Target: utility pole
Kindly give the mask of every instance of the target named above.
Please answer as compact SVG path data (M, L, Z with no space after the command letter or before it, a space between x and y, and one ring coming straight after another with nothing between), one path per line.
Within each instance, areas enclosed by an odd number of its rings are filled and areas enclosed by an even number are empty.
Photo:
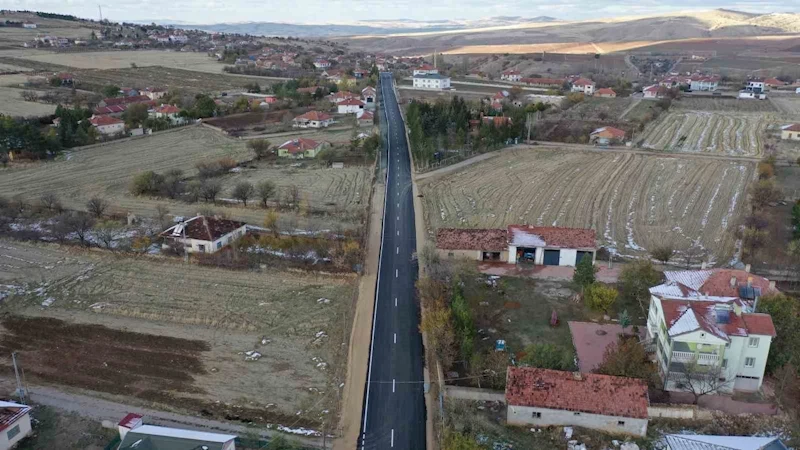
M102 13L102 9L101 5L98 4L99 16L99 22L102 22L103 20Z
M16 356L16 352L12 352L12 361L14 368L17 387L17 394L21 403L24 404L26 403L26 396L25 391L20 379L19 372L17 364Z
M186 240L186 231L185 233L186 226L186 222L182 220L181 224L182 240L182 245L184 249L184 262L188 264L188 260L189 258L188 254L188 250L186 246L187 241Z

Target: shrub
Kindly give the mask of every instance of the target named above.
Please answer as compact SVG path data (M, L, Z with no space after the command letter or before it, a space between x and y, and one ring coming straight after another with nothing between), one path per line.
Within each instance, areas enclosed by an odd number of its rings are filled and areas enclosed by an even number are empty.
M591 257L583 257L577 265L573 277L573 282L582 288L583 288L595 282L595 275L599 268L593 265Z
M572 352L566 350L553 344L541 343L535 343L524 348L525 355L521 359L521 363L530 367L568 371L574 369L574 358Z
M269 155L271 146L271 144L268 140L264 139L256 139L248 141L247 147L254 152L256 159L262 159Z
M133 180L130 189L131 194L136 195L149 195L154 196L160 193L165 178L153 171L147 171L137 174Z
M232 158L226 157L215 161L199 162L194 166L198 172L198 176L201 178L212 178L226 173L238 165Z
M587 287L584 293L584 299L587 306L591 309L608 313L610 309L616 301L618 296L618 291L612 287L601 283L593 283Z

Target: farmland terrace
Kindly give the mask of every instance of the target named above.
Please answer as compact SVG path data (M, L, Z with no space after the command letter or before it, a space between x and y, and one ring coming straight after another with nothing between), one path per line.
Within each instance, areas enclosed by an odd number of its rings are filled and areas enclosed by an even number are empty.
M155 403L164 408L217 418L320 428L320 422L338 409L338 386L344 373L347 348L340 345L348 340L351 303L357 290L354 276L326 276L273 270L266 272L232 271L149 257L123 258L100 252L62 248L52 245L0 241L0 297L4 297L0 330L0 346L6 355L17 350L29 381L86 389L98 395L143 405ZM10 370L10 361L5 357L0 364Z
M734 229L744 211L747 186L753 180L755 161L744 159L682 157L676 153L666 157L638 151L587 151L568 147L543 148L519 146L502 152L496 156L452 171L443 170L440 176L427 176L419 181L425 204L425 220L431 231L441 227L502 227L516 223L555 226L595 228L603 246L622 255L639 256L658 245L670 244L678 249L705 252L708 260L727 262L735 253Z

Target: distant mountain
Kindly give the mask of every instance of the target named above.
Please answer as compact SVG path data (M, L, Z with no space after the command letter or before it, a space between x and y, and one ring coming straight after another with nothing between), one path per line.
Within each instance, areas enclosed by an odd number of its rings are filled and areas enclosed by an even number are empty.
M186 29L197 29L212 32L218 32L247 34L261 36L284 36L318 38L338 36L408 34L424 32L443 32L472 29L477 27L496 26L509 26L536 23L558 22L556 18L545 16L527 18L516 16L499 16L477 20L418 20L408 19L386 20L367 20L355 22L351 24L301 24L270 22L256 22L201 24L189 24L178 22L167 22L163 24Z

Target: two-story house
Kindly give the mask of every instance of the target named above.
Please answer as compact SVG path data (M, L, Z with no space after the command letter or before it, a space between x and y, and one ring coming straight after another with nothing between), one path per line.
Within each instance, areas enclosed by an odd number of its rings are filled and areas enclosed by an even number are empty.
M579 78L572 82L571 92L576 92L583 93L586 95L593 95L594 93L596 84L592 80L584 78Z
M516 70L508 70L503 72L502 73L500 79L505 81L518 82L522 79L522 76L520 72Z
M431 65L427 64L422 64L422 65L413 69L412 74L413 76L424 75L428 75L439 74L438 69Z
M691 77L689 85L692 91L716 91L718 87L721 77L717 75L708 75L696 74Z
M760 389L771 342L776 334L770 315L753 312L760 296L777 291L773 282L742 270L715 269L694 271L665 271L666 283L650 288L651 298L647 324L648 339L656 351L656 360L666 390L673 391L686 390L682 384L688 363L701 367L714 368L727 383L720 384L717 392L756 391Z

